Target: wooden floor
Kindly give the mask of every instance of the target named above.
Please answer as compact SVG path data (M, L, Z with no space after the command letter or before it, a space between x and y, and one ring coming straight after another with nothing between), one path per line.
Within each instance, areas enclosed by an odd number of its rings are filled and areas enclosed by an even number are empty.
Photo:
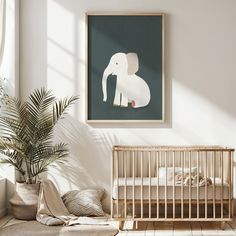
M173 222L175 223L169 222L138 222L138 229L136 229L132 221L127 221L125 222L123 230L118 233L118 236L236 236L236 217L233 221L225 224L225 229L221 231L219 223L207 222ZM6 216L0 220L0 228L12 219L12 216ZM111 224L118 227L118 222L111 221ZM14 220L16 224L20 220Z
M123 230L119 232L118 236L136 236L140 235L149 236L236 236L236 217L233 222L229 222L225 224L225 229L223 230L220 229L220 224L211 222L173 222L175 223L169 222L139 222L137 230L133 225L133 222L125 222Z

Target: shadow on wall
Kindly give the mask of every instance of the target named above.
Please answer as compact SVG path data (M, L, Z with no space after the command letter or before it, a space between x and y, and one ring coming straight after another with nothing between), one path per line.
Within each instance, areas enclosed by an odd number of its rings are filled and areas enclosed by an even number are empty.
M56 164L49 168L48 176L53 180L62 194L67 191L77 189L81 189L93 187L100 187L106 189L106 195L104 201L104 210L109 211L109 206L110 202L109 198L110 188L110 169L113 144L120 144L114 134L110 135L94 129L85 124L78 121L71 117L67 116L65 120L60 121L55 131L55 141L68 143L68 145L70 152L69 156L65 160L65 164Z

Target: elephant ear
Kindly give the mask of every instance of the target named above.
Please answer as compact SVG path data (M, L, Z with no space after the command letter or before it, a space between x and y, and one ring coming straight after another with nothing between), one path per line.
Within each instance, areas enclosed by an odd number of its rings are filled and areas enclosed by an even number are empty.
M138 56L136 53L129 53L127 54L126 54L128 65L128 75L130 75L134 74L138 71L139 67L139 63Z

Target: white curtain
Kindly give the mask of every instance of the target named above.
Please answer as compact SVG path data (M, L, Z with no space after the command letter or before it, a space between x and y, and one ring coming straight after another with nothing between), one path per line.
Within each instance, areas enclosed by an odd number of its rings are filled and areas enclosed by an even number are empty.
M5 0L0 0L0 67L1 67L3 56L5 40L5 23L6 9L6 5Z

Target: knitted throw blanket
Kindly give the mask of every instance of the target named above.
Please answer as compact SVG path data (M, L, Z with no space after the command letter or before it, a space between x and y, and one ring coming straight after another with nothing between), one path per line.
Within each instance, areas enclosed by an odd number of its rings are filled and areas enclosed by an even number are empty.
M36 217L37 221L43 224L52 226L59 225L73 225L77 224L98 225L107 225L108 223L106 219L96 219L88 217L78 217L69 213L69 212L65 206L57 189L53 183L53 182L47 179L42 181L40 186L40 190L38 204L38 209Z
M199 187L208 186L212 184L212 180L211 179L200 174L196 175L198 174L194 172L190 173L176 173L175 176L175 184L178 185L190 186L189 185L197 186L197 183Z

